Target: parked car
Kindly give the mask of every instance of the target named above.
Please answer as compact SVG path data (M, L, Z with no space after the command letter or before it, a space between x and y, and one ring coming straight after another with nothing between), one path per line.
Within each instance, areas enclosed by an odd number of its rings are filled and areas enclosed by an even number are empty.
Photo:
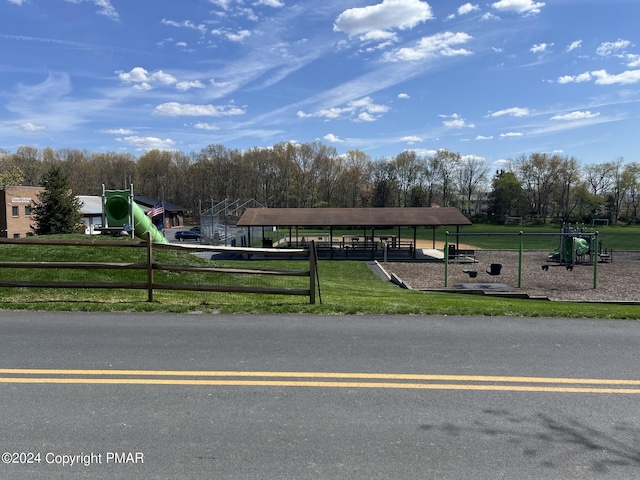
M200 232L190 230L188 231L179 231L175 233L175 239L180 241L189 239L192 240L200 240L201 236Z

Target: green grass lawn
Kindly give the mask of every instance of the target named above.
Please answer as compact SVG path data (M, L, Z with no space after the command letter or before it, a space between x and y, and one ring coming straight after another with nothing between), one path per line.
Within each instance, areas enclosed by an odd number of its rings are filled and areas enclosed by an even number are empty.
M83 311L124 311L224 313L390 314L415 314L605 318L610 319L640 319L640 310L637 306L564 302L482 297L473 295L434 293L400 289L376 276L363 261L325 261L318 264L321 303L310 305L307 297L276 295L194 292L156 290L153 302L148 302L146 290L104 289L70 289L0 288L0 309ZM131 248L16 245L0 245L0 261L54 261L142 262L145 250ZM61 281L97 281L144 282L144 272L115 270L105 271L2 269L0 275L4 279L41 279ZM286 269L305 269L305 262L285 260L258 261L240 260L215 261L217 266L245 266ZM224 282L228 280L208 274L162 272L155 279L172 283ZM201 265L208 262L186 252L157 249L154 259L158 263ZM630 235L621 230L612 235L612 242L621 245L639 232L635 229L635 234Z

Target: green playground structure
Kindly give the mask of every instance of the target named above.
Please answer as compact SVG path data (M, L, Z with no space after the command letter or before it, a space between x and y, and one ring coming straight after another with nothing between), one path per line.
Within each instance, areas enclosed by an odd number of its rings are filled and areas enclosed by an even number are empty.
M562 237L561 242L563 246L548 254L548 260L564 263L574 263L574 254L579 257L580 257L589 253L591 249L589 241L583 238L575 237Z
M137 204L133 200L133 196L130 190L103 190L104 206L104 211L109 227L121 227L124 229L128 227L132 228L134 235L138 238L145 240L147 239L147 233L151 233L151 238L154 243L169 243L164 236L156 227L151 220Z
M569 224L563 224L560 236L560 244L559 248L548 254L548 260L562 264L572 264L576 263L578 259L586 255L593 255L595 248L594 242L595 236L593 232L587 233L584 227L573 227ZM592 259L586 263L591 263Z

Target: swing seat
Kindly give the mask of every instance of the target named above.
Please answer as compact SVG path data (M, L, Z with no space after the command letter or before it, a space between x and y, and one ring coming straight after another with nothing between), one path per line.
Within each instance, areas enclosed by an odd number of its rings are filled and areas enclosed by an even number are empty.
M477 271L472 269L466 269L462 272L465 273L469 275L469 277L473 278L477 277Z
M502 264L497 263L493 263L489 265L489 269L486 272L490 275L500 275L502 266Z

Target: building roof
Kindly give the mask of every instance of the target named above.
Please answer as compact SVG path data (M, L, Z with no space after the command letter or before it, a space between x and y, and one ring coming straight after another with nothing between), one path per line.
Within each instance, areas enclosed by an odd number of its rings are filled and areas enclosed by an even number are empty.
M473 224L456 208L450 207L408 207L404 208L248 208L237 223L238 226L265 226L288 227L298 226L305 227L344 227L348 226L359 227L371 227L426 226L431 227L469 225Z
M102 215L102 198L99 196L94 196L78 195L77 197L82 203L80 210L81 213L85 215Z
M142 195L134 194L134 200L141 208L145 212L156 205L160 200L156 198L148 196ZM185 208L181 206L177 205L171 203L166 201L162 201L165 211L172 212L184 212Z

